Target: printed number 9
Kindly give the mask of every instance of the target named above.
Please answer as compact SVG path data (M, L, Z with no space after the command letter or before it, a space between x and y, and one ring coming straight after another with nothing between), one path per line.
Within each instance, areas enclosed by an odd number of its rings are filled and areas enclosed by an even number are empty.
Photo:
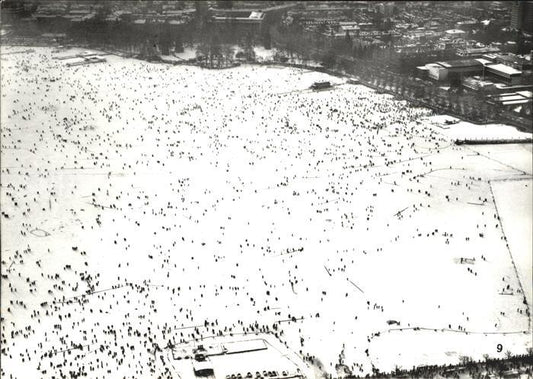
M503 349L503 348L502 344L498 344L497 347L497 352L501 352Z

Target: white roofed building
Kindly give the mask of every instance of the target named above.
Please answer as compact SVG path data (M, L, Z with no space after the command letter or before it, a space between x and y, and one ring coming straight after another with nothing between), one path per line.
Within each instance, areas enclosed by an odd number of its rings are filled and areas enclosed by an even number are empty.
M516 69L512 67L502 64L497 64L487 65L485 70L487 75L489 75L507 83L512 84L519 84L521 80L522 71Z

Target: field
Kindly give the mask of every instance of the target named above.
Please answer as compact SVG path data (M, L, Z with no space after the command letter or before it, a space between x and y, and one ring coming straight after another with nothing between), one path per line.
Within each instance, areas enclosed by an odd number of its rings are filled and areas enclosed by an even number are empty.
M47 378L85 374L92 378L129 378L174 377L166 360L169 344L180 346L205 337L264 334L277 340L320 372L364 374L430 364L459 363L465 356L476 359L526 353L531 337L531 301L532 145L456 146L453 139L489 135L502 138L528 136L504 125L477 126L463 122L443 127L444 116L433 116L430 111L322 73L282 67L244 66L220 71L156 64L106 55L106 63L69 67L59 58L82 50L56 51L45 47L21 54L11 54L22 48L2 46L1 136L2 378ZM335 84L331 90L310 91L310 84L324 79Z

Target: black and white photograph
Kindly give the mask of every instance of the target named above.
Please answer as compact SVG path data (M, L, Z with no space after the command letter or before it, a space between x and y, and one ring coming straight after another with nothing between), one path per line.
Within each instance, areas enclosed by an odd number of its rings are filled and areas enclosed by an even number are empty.
M392 378L470 379L533 379L533 1L370 1L0 0L0 272L0 379L327 379Z

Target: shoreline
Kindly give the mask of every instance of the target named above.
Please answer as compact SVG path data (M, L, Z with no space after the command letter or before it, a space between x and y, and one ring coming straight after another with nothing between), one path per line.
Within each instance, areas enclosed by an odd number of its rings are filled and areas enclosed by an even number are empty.
M528 127L504 122L506 120L491 120L483 121L467 118L458 113L451 112L447 109L426 103L418 99L401 95L391 90L377 86L356 75L352 75L345 72L325 68L318 65L307 65L299 63L279 62L275 61L259 62L249 62L239 63L235 65L220 68L214 67L205 67L198 63L194 63L190 60L165 61L161 56L157 56L157 60L152 60L140 57L136 54L123 52L119 50L79 44L77 45L70 45L61 48L68 49L91 49L109 54L151 63L158 63L172 65L180 65L192 67L197 67L212 70L224 70L234 68L241 65L262 66L273 66L297 68L309 70L347 79L356 78L360 84L379 92L389 94L399 100L403 100L407 101L413 105L427 108L432 110L437 115L445 115L455 117L461 120L477 125L482 125L501 124L510 126L521 132L533 134L533 124L530 124ZM12 47L19 46L57 48L57 45L42 45L22 44L20 45L7 43L3 45Z

